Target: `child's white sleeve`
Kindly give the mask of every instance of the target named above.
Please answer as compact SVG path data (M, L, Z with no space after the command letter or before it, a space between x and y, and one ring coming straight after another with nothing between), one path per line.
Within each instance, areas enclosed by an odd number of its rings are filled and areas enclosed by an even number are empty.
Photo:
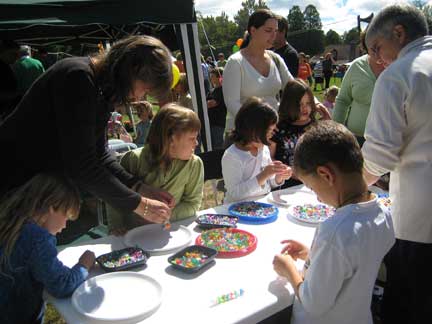
M238 159L231 154L225 154L222 160L222 171L226 189L228 194L232 200L236 201L248 197L260 194L262 189L257 180L256 175L254 175L250 178L246 180L243 180L243 172L244 166L241 160Z
M353 273L353 269L343 254L338 251L336 247L323 241L314 242L314 254L308 269L307 269L304 282L299 286L299 299L305 311L314 317L318 317L330 310L333 306L341 289L345 279L351 277Z

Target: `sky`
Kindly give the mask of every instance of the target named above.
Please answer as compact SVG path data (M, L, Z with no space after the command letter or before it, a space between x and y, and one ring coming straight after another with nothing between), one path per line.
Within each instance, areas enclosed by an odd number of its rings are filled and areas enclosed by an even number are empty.
M395 1L387 0L267 0L266 3L269 8L276 13L286 17L293 5L298 5L303 12L307 5L312 4L318 9L323 27L323 29L326 33L330 28L341 34L357 26L357 15L363 18L369 16L372 12L377 13L380 9L389 4L395 3ZM219 16L223 10L232 20L234 16L241 7L242 0L195 0L195 7L197 11L200 11L203 16ZM400 2L409 2L405 0ZM432 4L431 0L428 4Z

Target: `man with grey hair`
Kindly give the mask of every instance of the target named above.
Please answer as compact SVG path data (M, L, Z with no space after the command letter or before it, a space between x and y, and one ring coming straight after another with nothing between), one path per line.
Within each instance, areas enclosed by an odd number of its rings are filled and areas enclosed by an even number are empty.
M374 183L378 177L390 171L390 196L392 200L392 217L397 241L384 260L387 270L387 281L384 293L383 315L384 323L425 323L432 319L432 278L428 264L432 256L432 215L430 203L432 188L432 36L428 36L428 27L424 16L421 11L410 5L395 4L384 8L372 21L368 28L366 42L371 54L388 66L380 75L375 85L370 111L366 126L365 135L366 141L362 149L365 161L364 174L369 184Z
M24 95L25 93L39 76L44 73L45 70L42 63L38 60L31 57L31 48L26 45L21 45L19 51L19 59L14 63L13 68L17 80L18 86L18 91L20 95Z

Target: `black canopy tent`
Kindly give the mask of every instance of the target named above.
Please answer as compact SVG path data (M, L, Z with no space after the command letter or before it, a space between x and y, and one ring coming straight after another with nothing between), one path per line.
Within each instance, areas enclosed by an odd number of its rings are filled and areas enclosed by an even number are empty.
M158 37L172 50L180 48L184 54L184 59L193 102L194 110L198 113L203 125L205 136L201 136L206 150L211 150L210 131L201 69L200 52L196 18L193 0L24 0L0 0L0 39L7 39L34 46L44 46L54 44L63 44L72 42L87 43L97 43L101 41L111 43L127 35L140 34L149 34Z

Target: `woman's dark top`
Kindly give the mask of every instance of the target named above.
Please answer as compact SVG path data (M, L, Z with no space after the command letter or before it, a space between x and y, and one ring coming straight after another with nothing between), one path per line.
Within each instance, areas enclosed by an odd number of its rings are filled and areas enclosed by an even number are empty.
M67 58L55 64L38 79L27 92L13 112L0 126L0 146L3 166L0 171L0 197L11 188L21 185L39 172L62 172L71 177L79 187L91 193L117 209L127 212L134 211L140 202L140 195L129 189L138 179L125 171L107 149L107 123L113 107L104 98L96 82L94 72L89 58Z

